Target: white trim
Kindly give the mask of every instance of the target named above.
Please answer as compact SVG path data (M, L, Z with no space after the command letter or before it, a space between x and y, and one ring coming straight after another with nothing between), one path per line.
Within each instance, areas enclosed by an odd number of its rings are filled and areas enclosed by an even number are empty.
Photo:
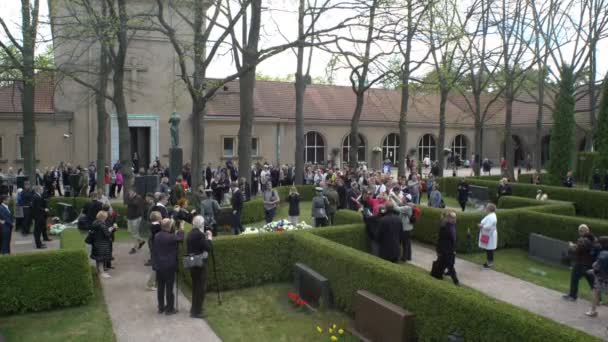
M128 114L128 127L150 127L150 153L149 160L154 161L156 157L160 157L160 145L159 128L160 122L159 115L151 114ZM119 139L117 118L116 114L111 114L111 166L119 159Z

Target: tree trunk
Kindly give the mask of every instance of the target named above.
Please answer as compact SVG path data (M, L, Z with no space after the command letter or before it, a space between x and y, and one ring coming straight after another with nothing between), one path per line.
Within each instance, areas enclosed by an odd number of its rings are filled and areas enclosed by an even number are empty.
M349 164L351 167L356 169L358 165L358 158L359 138L358 140L359 132L359 123L363 108L364 102L364 93L356 93L356 104L355 108L351 122L350 141L349 158Z
M407 117L409 109L409 66L404 65L404 70L402 74L401 104L399 124L399 136L400 140L399 149L398 155L399 159L398 176L405 177L407 169L406 163L407 147Z
M303 74L304 62L304 41L303 43L304 29L305 0L299 0L298 23L298 36L300 40L297 49L297 67L295 79L295 91L296 101L295 108L296 128L295 165L295 184L304 184L304 143L304 119L303 115L304 105L304 97L306 89L306 81Z
M128 115L124 93L124 68L128 46L127 33L128 28L127 23L126 0L118 0L119 14L119 27L117 35L118 37L118 49L113 64L113 95L117 118L119 138L119 158L122 166L123 180L123 199L126 199L128 191L133 188L133 178L132 161L130 153L131 149L130 142L130 135L128 123Z
M204 120L206 101L199 97L193 101L192 110L192 129L193 139L191 155L191 168L192 188L197 189L200 185L204 185L203 171L204 153L204 143L205 129Z
M98 88L95 95L98 125L97 136L97 158L96 162L97 168L97 182L99 187L105 192L105 168L107 161L106 149L107 139L107 121L108 114L106 108L106 100L105 96L107 91L108 79L110 71L107 50L101 42L99 61Z
M595 56L596 52L595 46L596 44L592 42L590 48L589 60L590 66L590 74L588 87L589 99L589 107L590 125L592 128L585 132L585 151L593 151L594 142L593 144L594 137L594 127L597 127L596 112L596 105L597 100L595 82L596 84L596 60ZM577 159L575 157L575 162Z
M448 98L448 94L447 85L444 79L440 82L442 83L440 93L439 121L439 130L437 150L438 165L439 171L439 175L444 175L445 162L444 151L445 147L446 125L446 106Z
M512 126L513 100L512 84L507 80L507 85L505 89L505 109L506 113L505 124L505 132L504 139L505 153L504 157L507 162L508 174L508 178L514 181L514 165L515 161L513 147Z
M24 172L29 177L30 184L34 185L36 180L36 138L35 115L35 51L36 45L39 2L35 0L34 4L30 4L30 1L22 1L22 32L23 36L22 53L23 62L22 69L23 82L22 97L23 125L23 143L21 146L21 151L24 164Z
M474 127L475 129L475 155L478 156L479 161L475 163L475 176L480 176L481 172L481 164L483 160L482 153L482 124L480 120L479 119L475 119Z
M542 170L542 136L543 118L544 96L544 68L541 68L539 72L538 89L538 105L537 110L536 131L534 163L534 167L539 174Z

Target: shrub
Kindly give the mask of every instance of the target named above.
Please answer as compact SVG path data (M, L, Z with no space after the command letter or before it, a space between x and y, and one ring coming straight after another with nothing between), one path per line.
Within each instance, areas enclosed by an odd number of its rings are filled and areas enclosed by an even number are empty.
M385 299L416 314L416 331L421 340L434 341L444 340L447 335L454 331L463 332L466 341L587 341L595 339L583 333L511 305L488 297L472 289L456 287L449 283L435 280L424 271L412 266L404 266L391 263L312 234L293 234L293 261L302 262L329 279L336 305L348 312L353 313L356 290L364 289L377 294Z
M577 158L577 162L575 174L576 181L584 183L590 183L593 172L598 154L595 152L579 152ZM605 168L599 167L600 170Z
M338 210L335 215L335 219L336 225L344 225L356 223L361 223L362 221L362 214L356 211L345 209L341 210Z
M346 246L362 251L367 252L369 243L368 237L360 217L358 223L314 229L307 231L307 233L313 234Z
M535 199L513 196L502 196L498 202L498 208L505 209L511 209L518 208L540 212L551 213L569 216L576 216L574 205L570 202L558 201L553 200L545 201L539 201Z
M93 297L93 285L90 266L86 252L82 247L82 237L76 238L80 234L76 229L64 232L66 238L62 237L62 250L15 255L0 258L0 304L0 314L7 314L46 310L85 304Z
M267 234L234 236L223 236L213 240L213 244L219 281L223 290L235 289L253 286L271 282L282 282L291 279L293 263L291 259L292 241L290 237L293 233L271 233ZM212 264L209 260L209 288L216 288L217 284L213 275ZM189 272L183 268L180 262L180 270L186 283L191 287L191 280ZM180 255L185 255L185 247L182 243Z
M79 249L86 250L86 244L84 241L85 235L77 229L65 229L61 234L60 239L60 243L61 249Z
M565 201L574 203L577 215L598 218L608 218L608 192L553 186L518 183L511 183L513 191L513 195L522 197L535 198L538 188L548 194L549 198L553 200ZM448 178L442 178L440 181L445 193L449 196L456 197L456 188L458 183L458 179ZM473 185L486 186L490 189L491 200L496 202L496 194L497 182L477 180L475 179L467 179L468 183Z
M525 210L520 212L520 221L518 228L522 235L527 238L530 233L535 233L566 241L574 241L578 238L577 229L579 225L585 223L590 227L593 234L597 236L608 236L608 221L589 218L575 217L558 215L547 213L542 213ZM523 247L528 247L527 240Z
M245 202L244 201L242 214L241 219L242 224L248 224L258 222L265 219L263 199L259 198L256 198L249 201Z
M574 87L575 79L572 66L562 66L560 73L560 78L558 88L558 92L555 99L555 109L553 112L553 125L551 129L550 154L551 157L549 161L548 172L550 176L550 184L559 184L558 181L564 178L567 172L571 170L573 159L573 155L575 144L575 133L576 123L574 117L575 104Z

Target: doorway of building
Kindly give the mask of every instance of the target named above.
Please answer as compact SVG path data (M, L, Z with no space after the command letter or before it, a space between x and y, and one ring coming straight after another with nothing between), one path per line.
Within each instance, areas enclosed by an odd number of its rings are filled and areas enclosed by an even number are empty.
M151 163L150 156L150 143L151 127L129 127L130 134L131 158L135 172L136 172L141 168L147 169Z

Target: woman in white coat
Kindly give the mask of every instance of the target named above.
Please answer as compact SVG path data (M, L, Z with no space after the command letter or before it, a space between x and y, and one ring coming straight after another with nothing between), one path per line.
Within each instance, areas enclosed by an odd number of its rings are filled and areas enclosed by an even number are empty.
M488 203L485 209L486 215L478 226L480 230L479 235L479 248L486 250L487 262L483 265L485 268L489 268L493 266L494 258L494 251L497 247L497 224L496 207L493 203Z

